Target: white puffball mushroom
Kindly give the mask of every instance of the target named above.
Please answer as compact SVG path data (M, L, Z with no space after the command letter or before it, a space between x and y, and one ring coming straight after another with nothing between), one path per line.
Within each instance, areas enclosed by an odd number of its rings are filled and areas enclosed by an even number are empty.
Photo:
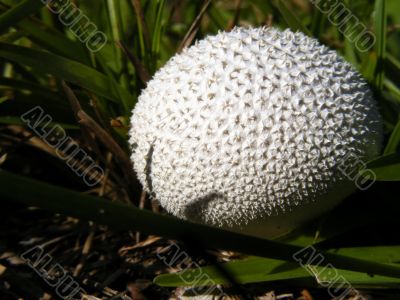
M346 159L366 161L379 153L382 139L381 119L375 102L365 80L343 58L314 39L299 32L283 31L273 28L239 28L227 32L221 32L214 36L209 36L171 58L154 76L142 93L134 109L131 121L130 138L134 168L145 190L155 197L168 212L178 217L260 237L276 237L327 211L354 190L354 182L339 167ZM356 166L349 164L354 172Z

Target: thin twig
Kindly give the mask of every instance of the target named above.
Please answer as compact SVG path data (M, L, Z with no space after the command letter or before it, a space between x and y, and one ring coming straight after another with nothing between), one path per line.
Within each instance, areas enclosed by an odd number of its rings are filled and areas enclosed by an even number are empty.
M141 194L139 205L140 210L141 209L144 209L145 205L146 197L146 192L143 190ZM139 243L140 242L140 238L141 236L140 232L136 232L136 243Z
M87 113L81 110L77 114L79 118L79 123L84 125L92 131L99 139L114 155L116 159L122 164L126 166L130 166L131 162L125 152L105 130L97 124L97 122L90 117ZM134 171L129 171L128 173L129 175ZM132 178L134 178L134 175L132 173ZM128 168L123 168L126 169Z
M132 0L132 4L134 8L136 15L140 22L142 29L146 45L149 48L151 48L150 41L150 37L148 28L146 23L145 20L144 14L140 3L140 0Z
M73 92L70 88L66 89L67 85L66 85L65 81L61 80L61 85L65 92L68 100L69 100L75 118L79 125L79 119L77 115L78 111L82 110L82 108L77 98ZM86 145L91 147L93 151L97 153L100 157L102 157L102 161L105 161L104 157L103 159L101 152L98 147L95 140L87 129L87 128L80 126L82 132L83 138L83 139L86 143Z
M177 50L177 53L179 53L186 47L190 45L193 41L197 33L201 23L201 21L209 6L211 2L211 0L205 0L203 5L199 13L190 27L183 39Z
M76 116L79 124L83 125L92 132L113 155L113 156L119 164L122 170L126 180L126 187L131 190L131 196L135 195L135 191L133 189L134 184L137 180L133 172L132 164L128 156L125 152L107 131L104 129L93 119L84 111L81 109L78 101L75 95L65 82L62 82L63 87L66 94L68 98L72 104L73 109L78 109L76 112Z
M150 77L149 73L138 58L121 42L116 42L116 43L123 51L129 60L133 65L140 79L143 83L147 83L150 79Z
M229 31L231 30L237 25L240 18L241 6L242 0L236 0L235 3L235 13L234 17L229 23L227 27L227 31Z

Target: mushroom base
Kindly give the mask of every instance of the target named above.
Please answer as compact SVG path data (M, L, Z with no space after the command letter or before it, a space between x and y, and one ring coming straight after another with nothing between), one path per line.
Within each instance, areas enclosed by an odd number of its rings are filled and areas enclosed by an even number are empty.
M356 188L353 182L348 181L346 182L342 182L330 191L313 202L293 208L292 211L277 215L270 216L260 220L254 221L243 227L233 227L225 228L223 229L261 238L275 239L288 234L305 223L314 219L322 215L330 210L340 203L345 198L355 191Z

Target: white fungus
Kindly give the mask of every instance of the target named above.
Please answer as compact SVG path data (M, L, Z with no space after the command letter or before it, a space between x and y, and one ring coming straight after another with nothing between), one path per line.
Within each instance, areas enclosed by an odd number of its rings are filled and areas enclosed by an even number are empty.
M381 120L371 92L366 83L350 64L316 40L301 33L265 28L236 28L230 32L221 32L214 36L209 36L171 58L154 76L140 96L131 120L130 141L134 168L145 190L155 197L167 211L178 217L260 237L274 237L284 233L330 209L353 190L354 185L338 166L350 157L364 161L379 154L381 141Z

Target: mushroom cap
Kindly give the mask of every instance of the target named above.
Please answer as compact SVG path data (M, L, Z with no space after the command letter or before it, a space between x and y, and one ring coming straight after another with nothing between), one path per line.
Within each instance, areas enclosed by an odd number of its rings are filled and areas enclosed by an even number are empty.
M134 169L145 190L154 195L168 212L179 217L257 236L269 237L281 234L331 208L351 192L354 186L349 175L341 170L340 164L345 162L353 172L357 166L351 162L373 158L381 149L382 125L376 104L365 80L337 53L300 32L283 31L273 28L236 28L229 32L221 32L214 36L209 36L171 58L154 76L140 96L131 119L130 140Z

